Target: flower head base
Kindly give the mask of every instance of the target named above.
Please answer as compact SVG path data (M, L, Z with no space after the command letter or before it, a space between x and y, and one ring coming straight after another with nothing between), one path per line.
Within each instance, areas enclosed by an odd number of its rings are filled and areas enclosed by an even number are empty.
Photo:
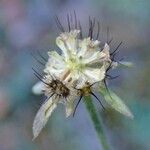
M64 28L60 24L59 20L57 20L58 23L63 32L56 38L56 45L61 49L61 54L59 54L55 51L48 51L49 58L47 63L46 63L44 71L45 75L42 76L34 70L36 75L41 81L33 87L33 91L37 93L44 93L48 99L42 105L37 114L34 121L33 126L33 134L35 139L47 122L49 117L57 106L58 103L63 103L66 108L66 117L70 116L72 113L74 114L77 107L83 96L93 95L101 104L103 108L104 107L101 102L93 92L93 90L97 92L100 88L100 92L111 106L120 112L128 116L132 117L132 115L128 108L121 102L117 99L117 105L113 97L110 99L102 89L105 89L106 83L105 81L108 75L107 76L108 69L115 68L118 64L114 59L114 54L111 54L109 46L107 42L103 47L99 47L101 42L97 39L93 40L94 23L90 20L89 35L87 38L81 38L82 30L80 25L78 30L77 28L77 19L75 22L75 29L71 30L71 26L68 21L69 32L64 32ZM76 106L73 110L75 100L79 95L80 97ZM99 30L96 37L98 38ZM123 105L123 109L121 109ZM93 87L96 86L96 88Z

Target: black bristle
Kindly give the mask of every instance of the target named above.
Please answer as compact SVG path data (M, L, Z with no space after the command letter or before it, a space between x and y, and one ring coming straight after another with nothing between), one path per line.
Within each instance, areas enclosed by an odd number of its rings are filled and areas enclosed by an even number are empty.
M49 83L46 83L44 80L43 82L43 78L42 80L43 76L37 72L34 68L31 69L34 71L34 75L41 81L47 85L49 86Z
M97 31L96 40L98 40L100 31L100 24L101 23L97 22Z
M57 27L62 31L60 32L65 32L64 28L59 19L57 15L56 14L55 19Z
M78 23L77 18L75 10L74 11L74 19L75 25L75 29L77 29L77 21Z
M124 42L121 41L116 48L111 54L110 52L111 57L113 54L114 56L116 52L122 44Z
M105 108L102 103L98 98L92 91L91 93L101 105L104 110Z
M39 52L41 51L37 51L40 57L46 62L47 62L47 59Z
M68 28L69 33L71 29L70 22L69 14L67 14L67 18Z
M80 21L78 21L79 31L80 29L80 35L79 36L81 40L83 37L82 31L82 27Z
M31 53L31 55L37 62L43 66L45 66L45 64L37 58L36 57L36 56Z
M76 105L73 113L73 117L74 117L76 110L78 106L81 101L82 97L82 95L81 95Z

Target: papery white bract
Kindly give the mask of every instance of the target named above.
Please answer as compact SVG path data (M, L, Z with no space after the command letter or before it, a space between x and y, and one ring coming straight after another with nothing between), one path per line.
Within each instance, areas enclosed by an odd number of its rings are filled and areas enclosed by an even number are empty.
M56 107L57 106L56 101L59 99L55 99L55 101L52 96L50 99L49 99L43 104L42 105L38 112L37 113L33 123L33 137L34 135L33 139L34 139L38 136L42 129L46 124L50 116Z

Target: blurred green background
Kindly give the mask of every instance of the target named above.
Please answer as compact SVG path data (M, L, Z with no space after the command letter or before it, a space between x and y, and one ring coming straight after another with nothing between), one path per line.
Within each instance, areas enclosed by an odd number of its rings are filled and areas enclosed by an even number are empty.
M98 104L97 110L102 119L104 128L111 150L150 150L150 144L150 70L150 4L150 0L75 0L43 0L1 0L0 3L0 150L88 150L97 150L102 149L100 145L90 119L84 107L83 102L78 108L75 117L65 118L63 107L60 105L49 120L48 124L36 140L32 142L32 124L36 113L44 97L33 95L31 91L32 86L38 81L33 74L32 67L42 70L43 69L35 60L30 53L38 57L37 51L40 51L47 59L47 51L50 50L58 49L55 44L55 38L59 33L53 16L58 15L63 23L66 23L66 14L75 10L86 32L89 16L94 17L101 22L102 28L100 38L106 40L106 30L108 26L114 39L111 45L112 50L121 40L124 43L118 56L134 63L134 67L130 69L120 69L112 73L121 75L115 80L109 82L109 87L115 91L124 101L129 106L135 117L133 121L112 110L102 111Z

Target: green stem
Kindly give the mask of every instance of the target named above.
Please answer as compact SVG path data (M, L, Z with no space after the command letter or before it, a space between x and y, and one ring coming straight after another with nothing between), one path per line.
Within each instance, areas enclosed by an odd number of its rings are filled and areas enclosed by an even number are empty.
M106 138L104 134L104 131L103 131L101 122L97 115L94 104L93 105L92 100L90 96L86 96L85 98L84 96L84 102L89 113L91 119L94 125L97 135L102 146L103 150L109 150L109 149Z

